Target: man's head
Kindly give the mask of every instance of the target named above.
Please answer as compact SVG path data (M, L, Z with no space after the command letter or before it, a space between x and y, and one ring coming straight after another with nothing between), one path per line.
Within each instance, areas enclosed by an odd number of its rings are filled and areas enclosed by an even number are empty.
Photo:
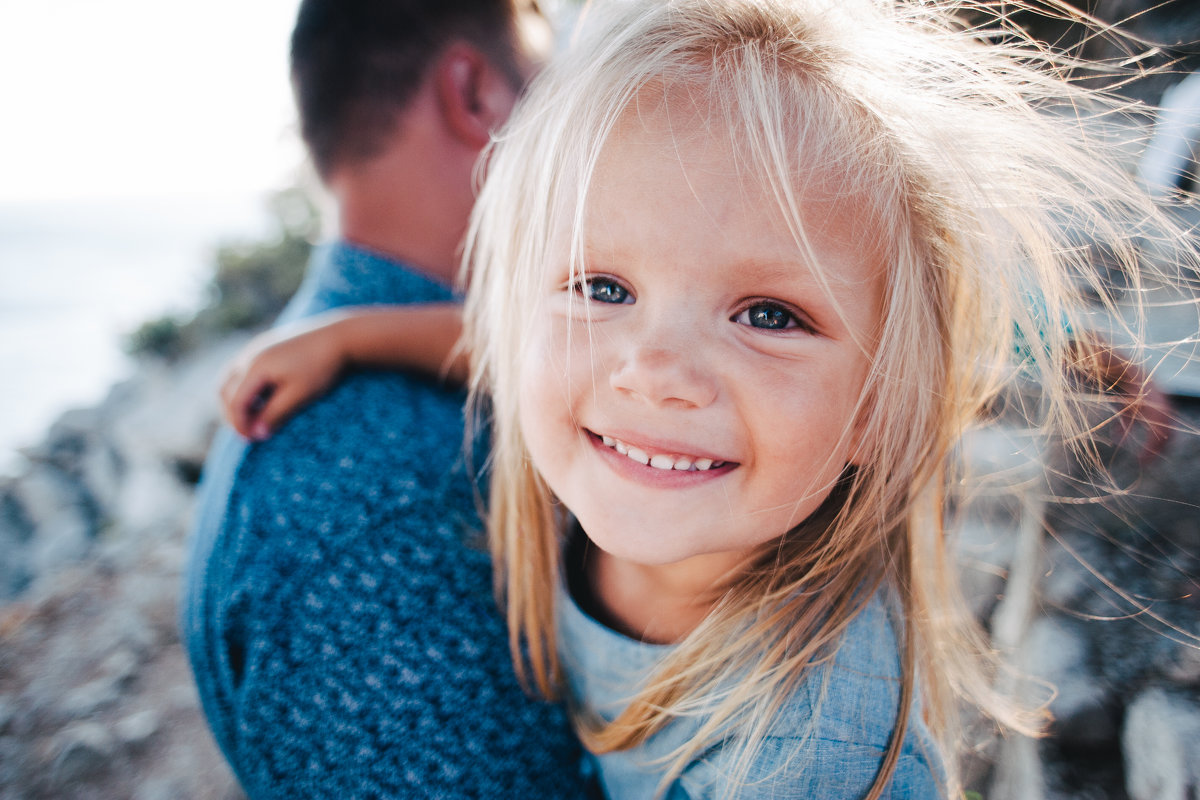
M538 13L535 0L302 0L291 42L292 75L303 135L318 172L326 179L337 167L376 156L437 58L450 44L461 43L473 49L505 78L515 95L532 70L527 49L527 22Z

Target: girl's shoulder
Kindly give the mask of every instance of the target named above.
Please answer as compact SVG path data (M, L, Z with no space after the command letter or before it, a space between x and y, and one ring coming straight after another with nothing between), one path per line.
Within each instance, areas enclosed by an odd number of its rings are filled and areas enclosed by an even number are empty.
M779 740L767 740L745 777L734 776L731 764L723 762L719 755L698 761L684 773L667 794L667 800L717 800L721 798L735 798L739 800L770 800L810 798L825 800L859 800L866 796L873 784L881 764L882 752L877 749L823 741L810 742L804 749L781 749ZM880 800L944 800L944 779L937 763L906 747Z
M830 662L814 669L781 706L735 794L738 798L784 797L858 798L865 794L873 782L896 725L901 693L901 665L898 609L881 590L848 625ZM884 798L930 800L941 797L944 777L940 756L921 718L919 698L914 701L899 763ZM680 787L690 798L721 797L733 776L736 754L720 748L693 764L681 778Z
M830 662L814 668L797 689L790 702L780 713L770 735L786 739L813 737L875 747L886 747L897 716L901 689L900 620L897 608L885 589L879 591L849 623Z
M814 669L779 707L744 773L740 768L737 746L714 746L688 766L666 796L671 800L727 797L750 798L820 797L824 800L849 800L863 796L872 784L894 729L900 696L899 614L884 591L879 592L849 624L830 663ZM624 706L633 691L674 648L631 641L590 618L563 591L559 611L559 632L565 669L575 703L611 720ZM695 733L696 721L678 720L635 750L609 753L594 759L601 781L611 796L650 796L656 788L662 759ZM920 720L919 701L914 703L900 761L885 798L922 800L940 798L941 763L928 732ZM740 787L730 795L730 786L736 783Z

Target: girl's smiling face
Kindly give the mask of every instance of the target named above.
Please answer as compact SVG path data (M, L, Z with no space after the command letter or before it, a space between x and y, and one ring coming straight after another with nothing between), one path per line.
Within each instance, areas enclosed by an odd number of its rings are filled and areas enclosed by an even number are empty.
M638 565L690 565L714 580L755 547L778 537L815 511L856 451L855 421L881 311L884 282L856 205L807 189L796 189L808 252L797 241L768 186L737 173L738 159L724 132L710 135L698 114L676 113L673 106L627 112L602 154L590 188L584 237L586 281L570 275L566 259L548 272L521 368L520 426L534 464L555 495L573 512L591 541L612 558Z

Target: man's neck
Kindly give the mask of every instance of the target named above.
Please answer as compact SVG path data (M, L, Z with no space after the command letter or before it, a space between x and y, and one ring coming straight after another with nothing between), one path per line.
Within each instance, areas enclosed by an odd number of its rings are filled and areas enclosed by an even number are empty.
M431 108L433 101L421 94L412 102L403 123L381 152L365 161L344 165L327 182L338 204L340 233L345 240L401 261L445 283L453 283L458 273L462 239L474 199L470 179L477 153L450 138L440 126Z
M430 214L428 207L422 208L401 198L392 198L387 202L364 195L359 201L343 200L339 206L339 226L341 238L353 244L401 262L446 284L453 284L458 272L462 227L447 224L447 217Z

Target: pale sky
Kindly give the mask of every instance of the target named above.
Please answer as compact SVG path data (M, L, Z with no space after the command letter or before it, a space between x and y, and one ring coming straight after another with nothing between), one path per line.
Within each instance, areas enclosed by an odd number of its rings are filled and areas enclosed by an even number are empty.
M156 0L0 0L0 369L22 387L21 393L0 393L0 474L18 467L11 448L36 441L47 424L66 407L93 404L131 368L120 350L120 339L143 320L200 303L216 242L263 235L265 195L294 183L304 159L295 133L287 67L288 39L299 0L215 0L187 5Z
M159 0L0 0L0 202L112 196L227 193L271 189L286 184L303 158L295 135L287 73L287 41L298 0L211 0L186 6Z

